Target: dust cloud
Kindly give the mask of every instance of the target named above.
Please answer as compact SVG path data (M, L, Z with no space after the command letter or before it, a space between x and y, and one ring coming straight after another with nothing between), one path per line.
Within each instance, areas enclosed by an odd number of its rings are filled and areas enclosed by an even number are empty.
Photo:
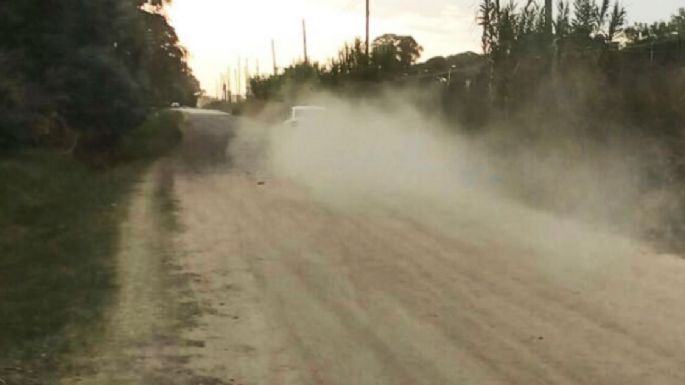
M415 221L486 252L520 257L522 263L529 262L564 280L573 280L589 275L600 280L606 272L630 268L631 257L651 252L635 235L643 224L638 223L639 184L645 160L637 158L627 142L605 144L601 149L572 135L560 133L535 143L523 141L504 126L479 136L461 134L443 124L438 117L426 116L413 107L408 98L394 97L368 102L349 102L327 95L319 95L301 104L325 106L328 110L319 119L294 127L282 124L262 129L244 129L238 140L244 146L250 136L267 135L268 164L263 166L266 174L291 180L307 188L314 197L333 208L355 215L390 215Z

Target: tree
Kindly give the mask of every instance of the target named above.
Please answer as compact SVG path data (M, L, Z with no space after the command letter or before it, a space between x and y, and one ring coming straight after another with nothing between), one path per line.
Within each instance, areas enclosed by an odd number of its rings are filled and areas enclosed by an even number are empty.
M629 39L634 43L665 40L672 39L677 36L682 39L685 34L685 8L681 8L672 16L670 21L661 21L650 24L638 23L626 29L626 33Z
M385 34L373 40L372 51L372 63L382 70L393 72L407 69L419 59L423 51L423 47L420 46L412 36L407 36L392 34Z
M621 31L625 21L626 12L624 7L620 5L618 1L615 1L612 8L610 0L602 0L599 4L594 0L574 0L574 16L571 25L572 32L578 39L603 39L608 42L612 41L616 34Z
M682 36L685 36L685 8L679 8L677 14L673 15L671 20L671 24L675 31L679 33L681 37Z
M571 32L570 11L570 7L568 3L561 1L558 4L557 18L555 24L555 28L556 36L562 38L567 36Z
M431 58L424 63L424 67L428 70L432 72L446 71L449 66L446 58L441 56Z
M594 0L574 0L574 15L572 23L572 32L578 36L589 37L592 33L596 31L599 11Z
M21 134L12 137L30 137L34 131L35 122L53 122L44 126L66 126L97 142L105 141L111 145L130 128L140 121L148 108L168 105L173 101L194 105L200 87L186 63L187 54L180 45L176 34L161 12L166 1L158 0L66 0L59 1L23 0L0 3L0 60L7 71L0 71L0 111L10 110L14 113L0 117L0 133L20 130ZM80 144L87 146L86 140Z

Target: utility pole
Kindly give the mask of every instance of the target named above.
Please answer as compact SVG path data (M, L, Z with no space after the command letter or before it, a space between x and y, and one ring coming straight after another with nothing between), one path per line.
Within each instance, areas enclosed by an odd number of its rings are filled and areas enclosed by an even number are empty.
M236 103L240 103L240 70L238 66L234 71L234 82L236 99Z
M246 59L244 70L245 82L245 94L246 100L249 96L250 92L250 78L251 76L249 70L249 59Z
M238 102L239 101L240 101L242 93L243 84L242 77L242 70L241 72L242 66L242 59L238 56L236 71L237 91Z
M226 100L229 104L232 103L231 81L231 71L230 67L227 67L225 78L226 86Z
M302 22L303 41L304 55L304 63L308 65L308 63L307 42L306 23L305 19L303 19Z
M552 38L553 34L553 0L545 0L545 32L549 38Z
M273 68L273 74L275 77L278 73L278 70L276 58L275 42L272 38L271 43L272 52Z
M365 51L366 57L368 62L370 58L369 54L370 40L369 25L370 27L370 0L366 0L366 29L365 27L366 33L366 44L365 48L366 52Z

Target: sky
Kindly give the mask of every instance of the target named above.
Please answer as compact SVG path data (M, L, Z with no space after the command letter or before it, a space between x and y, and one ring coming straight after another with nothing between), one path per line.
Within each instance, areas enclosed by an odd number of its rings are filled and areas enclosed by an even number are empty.
M345 42L364 35L365 17L365 0L174 0L167 10L171 23L176 29L181 42L190 52L190 64L205 91L210 95L217 95L221 77L229 73L233 93L237 91L236 70L240 62L240 79L244 89L246 66L250 75L272 72L271 39L275 42L277 64L281 69L303 58L302 19L306 20L309 60L324 62L335 54ZM448 55L466 51L480 52L480 33L476 24L476 16L479 0L371 0L371 39L385 33L410 34L425 48L423 60L438 55ZM685 6L685 0L622 0L628 11L629 22L649 22L668 18L680 7Z

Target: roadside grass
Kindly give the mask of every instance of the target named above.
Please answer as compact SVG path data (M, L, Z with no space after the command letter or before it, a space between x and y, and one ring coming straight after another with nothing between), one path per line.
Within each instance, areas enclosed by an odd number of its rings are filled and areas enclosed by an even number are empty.
M96 170L74 160L68 156L45 150L16 151L10 158L0 159L0 368L20 365L29 366L54 367L59 354L79 347L80 343L64 331L70 326L69 330L95 328L115 291L116 274L113 257L117 251L119 236L119 224L126 214L127 199L135 184L151 161L163 155L180 142L182 114L174 112L155 113L117 148L118 165L102 170Z

